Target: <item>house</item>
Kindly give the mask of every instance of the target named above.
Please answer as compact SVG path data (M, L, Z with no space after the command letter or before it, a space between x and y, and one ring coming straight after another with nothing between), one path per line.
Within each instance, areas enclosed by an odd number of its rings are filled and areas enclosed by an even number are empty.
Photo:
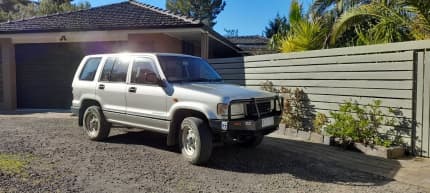
M276 53L276 51L269 49L268 45L270 40L268 38L256 35L252 35L254 36L236 36L228 37L226 38L238 47L243 50L242 54L249 55L256 55L269 54Z
M156 7L130 0L128 1L79 11L56 14L8 22L0 23L0 109L33 108L69 108L72 98L71 82L76 68L84 55L113 52L165 52L191 54L205 58L231 57L240 56L241 50L225 38L197 20L174 14Z

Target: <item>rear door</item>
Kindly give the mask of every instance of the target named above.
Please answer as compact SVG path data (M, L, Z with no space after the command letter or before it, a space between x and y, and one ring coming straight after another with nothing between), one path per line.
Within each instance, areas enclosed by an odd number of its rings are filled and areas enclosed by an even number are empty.
M96 95L98 96L102 106L103 111L107 119L120 121L126 117L126 102L125 95L127 88L126 79L127 81L127 73L131 61L129 56L122 56L120 57L108 57L103 67L102 74L101 72L100 80L97 84L96 91Z
M137 56L133 60L130 78L130 83L128 87L126 96L127 104L128 121L135 124L162 132L167 131L168 126L168 122L166 110L166 94L163 88L159 84L160 77L154 60L148 57Z

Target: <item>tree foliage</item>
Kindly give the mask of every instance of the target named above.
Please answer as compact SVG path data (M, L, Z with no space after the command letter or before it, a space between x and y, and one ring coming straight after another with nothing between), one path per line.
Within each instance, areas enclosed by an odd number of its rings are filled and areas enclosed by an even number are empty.
M350 9L359 5L368 3L371 0L315 0L311 6L311 9L312 13L321 16L327 14L331 14L335 16L336 18L338 17Z
M326 39L327 34L327 30L323 27L319 21L300 20L292 25L290 32L287 36L281 43L280 47L280 51L285 53L289 52L293 52L311 50L321 49L324 47L324 43Z
M0 4L0 21L12 20L17 12L19 12L19 10L21 6L25 6L31 3L31 1L29 0L2 0Z
M215 20L218 15L223 11L227 3L223 0L166 0L166 8L176 14L181 14L190 17L201 20L205 25L212 27L216 24Z
M39 14L43 14L41 15L48 14L59 13L64 12L80 10L82 9L86 9L90 7L90 4L87 2L77 4L73 4L72 1L68 0L41 0L38 9Z
M73 0L42 0L38 1L22 0L2 0L5 2L0 5L0 21L4 21L17 19L28 18L33 16L37 16L64 12L73 11L90 8L90 4L87 2L76 4L71 1Z
M287 23L289 27L288 30L280 30L272 36L270 47L284 52L299 51L332 47L340 47L360 45L365 45L416 40L430 39L430 0L314 0L308 12L304 14L299 0L293 0L290 7L290 11Z
M290 52L310 50L319 49L323 48L327 39L328 31L321 21L321 18L311 18L303 12L303 8L298 0L293 0L291 3L289 15L288 17L289 25L290 26L288 31L280 31L272 37L271 42L271 47L277 49L282 52Z
M273 20L269 21L269 25L266 27L264 32L266 37L269 38L274 37L272 36L278 33L288 31L290 27L289 24L288 19L284 16L281 17L278 13L275 18Z
M344 33L346 29L353 27L355 28L358 36L357 44L371 44L397 42L411 40L430 39L430 1L426 0L374 0L368 4L367 4L356 7L345 13L337 20L335 25L333 26L331 43L334 44L340 36ZM367 30L362 30L362 26L369 26Z

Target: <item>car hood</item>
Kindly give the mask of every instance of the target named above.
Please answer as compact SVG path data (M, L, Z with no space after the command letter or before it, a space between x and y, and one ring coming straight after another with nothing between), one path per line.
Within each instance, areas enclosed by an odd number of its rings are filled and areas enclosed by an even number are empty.
M234 85L222 83L185 83L183 84L178 84L174 86L178 88L188 90L191 92L195 91L203 93L217 96L223 98L231 100L243 99L258 98L272 97L276 94L265 91L250 89Z

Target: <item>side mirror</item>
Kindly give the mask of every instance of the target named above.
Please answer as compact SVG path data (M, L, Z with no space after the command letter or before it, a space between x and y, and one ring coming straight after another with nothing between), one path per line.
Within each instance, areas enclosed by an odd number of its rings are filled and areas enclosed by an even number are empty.
M152 72L148 73L147 73L145 78L145 82L153 84L155 84L159 85L159 86L164 88L167 87L167 81L165 80L163 80L158 77L156 73Z
M158 85L162 87L162 88L166 88L168 85L167 81L163 79L160 79L158 83Z

